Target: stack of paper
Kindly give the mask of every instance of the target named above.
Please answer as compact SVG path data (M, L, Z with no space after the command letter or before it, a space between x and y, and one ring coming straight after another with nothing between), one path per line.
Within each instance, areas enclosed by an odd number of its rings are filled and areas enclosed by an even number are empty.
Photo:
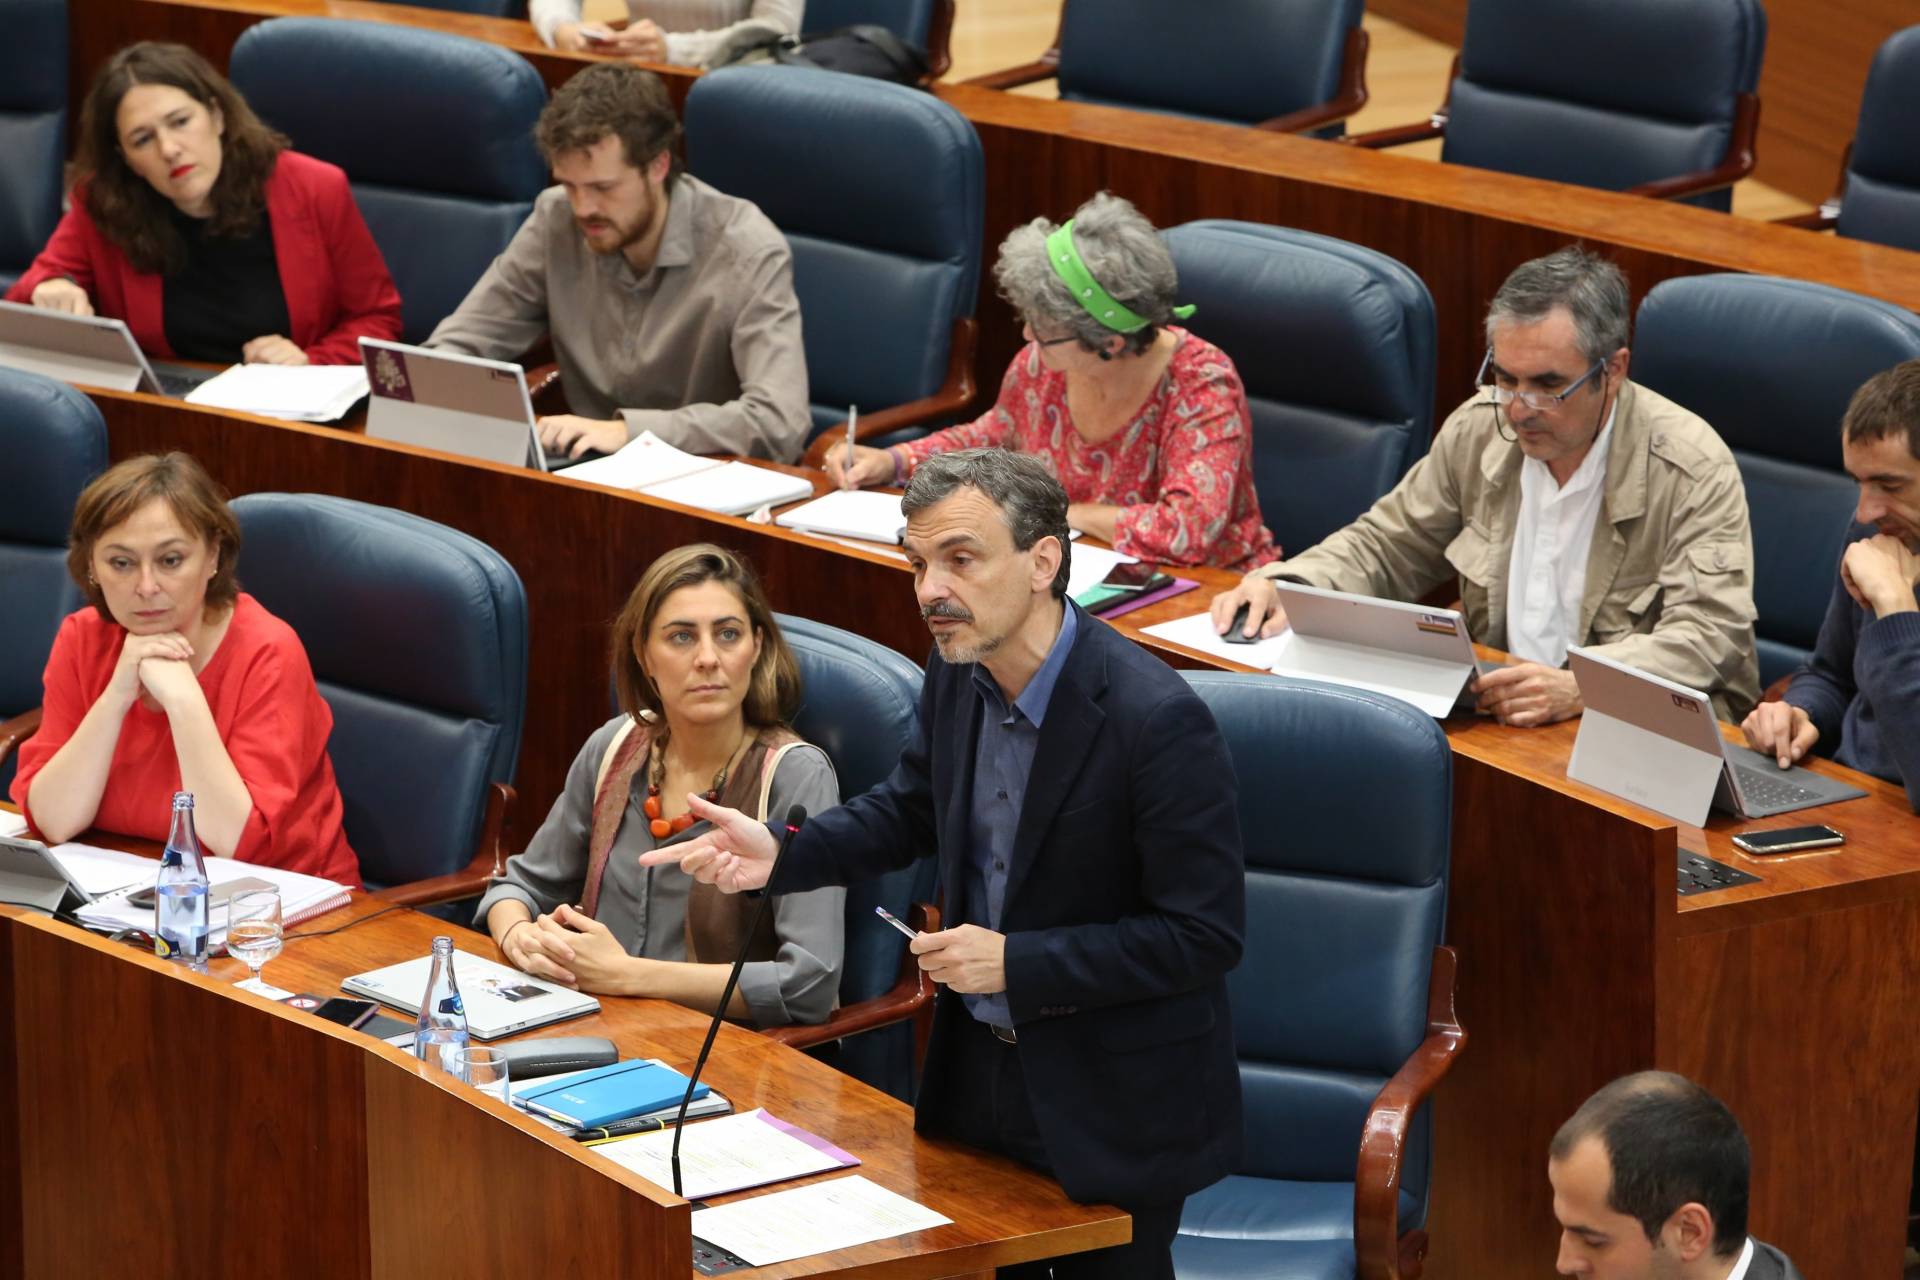
M857 1174L698 1211L692 1214L693 1235L725 1250L758 1267L950 1224L952 1220Z
M242 364L233 366L195 388L185 398L187 402L213 408L245 412L293 421L328 422L340 420L370 389L363 365L328 365L282 366L266 364Z
M679 1140L684 1197L695 1199L859 1164L857 1158L816 1136L758 1110L689 1126ZM594 1148L600 1154L666 1190L673 1187L670 1157L676 1131L667 1129Z
M74 914L89 927L109 931L127 928L152 929L154 922L154 908L133 906L128 896L155 883L159 861L91 846L57 845L50 852L76 881L96 897ZM266 881L281 891L283 923L289 926L348 903L351 890L336 882L291 871L210 855L203 858L211 885L250 877ZM210 949L216 953L224 949L227 910L221 905L210 912Z
M685 453L647 431L615 453L564 469L561 476L634 491L653 497L727 515L744 515L763 506L791 503L812 494L812 481L766 468Z
M895 544L901 543L906 524L899 495L859 490L837 490L777 516L776 523L784 527L836 538L849 538Z

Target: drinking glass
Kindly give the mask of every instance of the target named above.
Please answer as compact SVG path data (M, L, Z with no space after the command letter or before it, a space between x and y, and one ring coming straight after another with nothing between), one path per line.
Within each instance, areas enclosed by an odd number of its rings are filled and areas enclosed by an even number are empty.
M226 943L228 952L248 965L252 971L250 982L257 986L261 984L261 972L265 964L280 953L283 943L282 903L278 889L267 888L238 893L230 899Z
M450 1066L454 1074L472 1086L504 1103L511 1103L508 1060L502 1050L470 1045L449 1052Z

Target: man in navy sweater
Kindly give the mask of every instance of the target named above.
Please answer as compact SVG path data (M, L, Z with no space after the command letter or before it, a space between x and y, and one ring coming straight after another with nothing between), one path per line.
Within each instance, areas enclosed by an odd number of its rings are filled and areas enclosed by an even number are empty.
M1913 809L1920 813L1920 614L1914 584L1920 576L1920 360L1910 360L1870 379L1854 394L1842 425L1845 468L1861 485L1855 528L1841 561L1838 580L1810 662L1795 674L1781 702L1761 704L1742 724L1752 748L1774 754L1783 768L1798 760L1818 743L1832 743L1831 755L1841 764L1905 785Z

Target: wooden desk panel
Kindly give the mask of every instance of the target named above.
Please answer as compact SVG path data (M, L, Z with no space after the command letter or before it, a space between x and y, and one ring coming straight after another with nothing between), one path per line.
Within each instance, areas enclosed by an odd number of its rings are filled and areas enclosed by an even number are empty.
M18 1044L21 1073L19 1167L29 1170L22 1270L3 1274L115 1274L132 1258L154 1259L160 1275L262 1267L267 1274L574 1274L660 1276L687 1274L688 1205L680 1199L386 1046L230 988L247 970L233 959L214 960L207 980L40 917L0 909L0 949L11 949L21 1018L39 1019L34 1040ZM953 1225L756 1270L771 1280L856 1270L877 1277L969 1276L1002 1265L1125 1242L1131 1226L1117 1209L1072 1204L1051 1181L1006 1159L915 1137L904 1105L764 1036L723 1028L706 1077L743 1110L761 1105L859 1155L865 1176L954 1218ZM445 923L398 910L325 939L292 937L266 974L277 986L330 993L349 974L423 952ZM652 1001L610 1000L600 1015L536 1033L608 1035L630 1056L658 1056L689 1070L707 1023L696 1013ZM364 897L295 931L330 928L379 911L378 900ZM256 1166L228 1175L219 1145L238 1135L252 1143ZM159 1166L176 1153L200 1153L171 1195L161 1186ZM462 946L492 954L484 936L461 934ZM325 1099L325 1105L289 1106L289 1099ZM182 1034L205 1053L183 1051ZM760 1192L712 1198L721 1204Z

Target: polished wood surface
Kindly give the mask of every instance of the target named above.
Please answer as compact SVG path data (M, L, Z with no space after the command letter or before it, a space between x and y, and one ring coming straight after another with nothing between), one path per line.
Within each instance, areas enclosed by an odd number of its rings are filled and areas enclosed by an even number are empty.
M1764 182L1810 201L1822 200L1831 190L1844 148L1853 136L1861 94L1873 53L1889 35L1920 20L1912 0L1767 0L1768 35L1758 92L1764 105L1760 123L1758 176ZM1371 0L1370 9L1435 40L1458 48L1464 33L1468 0Z
M1721 816L1691 829L1565 778L1576 723L1524 731L1463 717L1446 724L1455 762L1454 865L1447 940L1460 954L1459 1013L1473 1043L1437 1094L1435 1198L1427 1274L1441 1280L1536 1277L1553 1263L1550 1202L1540 1163L1555 1127L1596 1087L1618 1074L1657 1065L1694 1074L1737 1109L1755 1136L1755 1231L1785 1248L1813 1275L1888 1275L1897 1264L1920 1084L1920 1000L1894 956L1920 900L1920 827L1896 787L1855 776L1869 798L1748 824ZM232 490L327 491L402 507L465 529L503 552L528 584L532 628L530 703L519 777L522 845L581 742L607 716L603 629L641 568L660 550L692 540L717 540L748 554L762 570L775 605L868 635L918 661L929 648L903 559L572 481L368 440L344 431L218 414L140 394L97 392L115 457L159 447L189 448ZM1184 569L1202 588L1117 618L1116 625L1174 665L1248 669L1140 635L1140 627L1199 611L1232 574ZM1827 821L1849 835L1843 849L1756 864L1729 846L1734 830ZM1684 847L1754 871L1762 883L1684 900L1674 894L1674 849ZM1875 1055L1873 1071L1846 1074L1846 1104L1807 1117L1808 1100L1833 1093L1835 1066L1859 1053ZM1849 1187L1858 1218L1835 1219L1824 1190Z
M489 1101L391 1047L231 988L247 971L231 958L213 961L206 979L27 912L1 909L0 957L9 956L20 1025L34 1030L14 1046L20 1088L0 1099L19 1118L19 1168L26 1170L20 1274L110 1274L141 1257L158 1275L247 1266L264 1274L688 1275L688 1204L526 1117ZM755 1270L772 1280L849 1271L875 1276L951 1276L1125 1241L1128 1218L1110 1207L1074 1205L1050 1180L1010 1161L914 1134L906 1106L766 1037L723 1027L704 1077L743 1111L759 1105L859 1156L865 1177L953 1218L953 1225ZM380 900L357 895L354 904L299 926L265 976L281 988L332 994L345 976L425 952L446 924L401 908L379 916ZM707 1027L704 1016L662 1002L609 999L600 1014L533 1034L607 1035L629 1056L657 1056L688 1071ZM483 935L461 933L459 946L497 956ZM366 922L327 937L310 936L364 917Z
M1160 227L1205 217L1245 219L1295 227L1361 243L1398 259L1420 274L1434 297L1438 322L1436 423L1466 395L1483 350L1480 328L1487 301L1517 263L1577 240L1610 255L1626 270L1637 297L1664 279L1707 271L1738 271L1808 279L1920 309L1920 254L1736 218L1705 210L1295 137L1101 106L1045 100L963 85L939 85L934 91L975 124L986 154L984 261L990 266L1006 233L1039 213L1061 219L1099 189L1124 194ZM138 36L186 40L223 66L233 42L249 24L280 14L323 14L428 27L494 40L525 53L552 85L593 59L543 49L526 23L356 0L93 0L70 27L73 66L84 69L122 42ZM976 312L981 325L978 381L989 395L1020 342L1018 319L985 289ZM677 101L695 73L660 67Z

